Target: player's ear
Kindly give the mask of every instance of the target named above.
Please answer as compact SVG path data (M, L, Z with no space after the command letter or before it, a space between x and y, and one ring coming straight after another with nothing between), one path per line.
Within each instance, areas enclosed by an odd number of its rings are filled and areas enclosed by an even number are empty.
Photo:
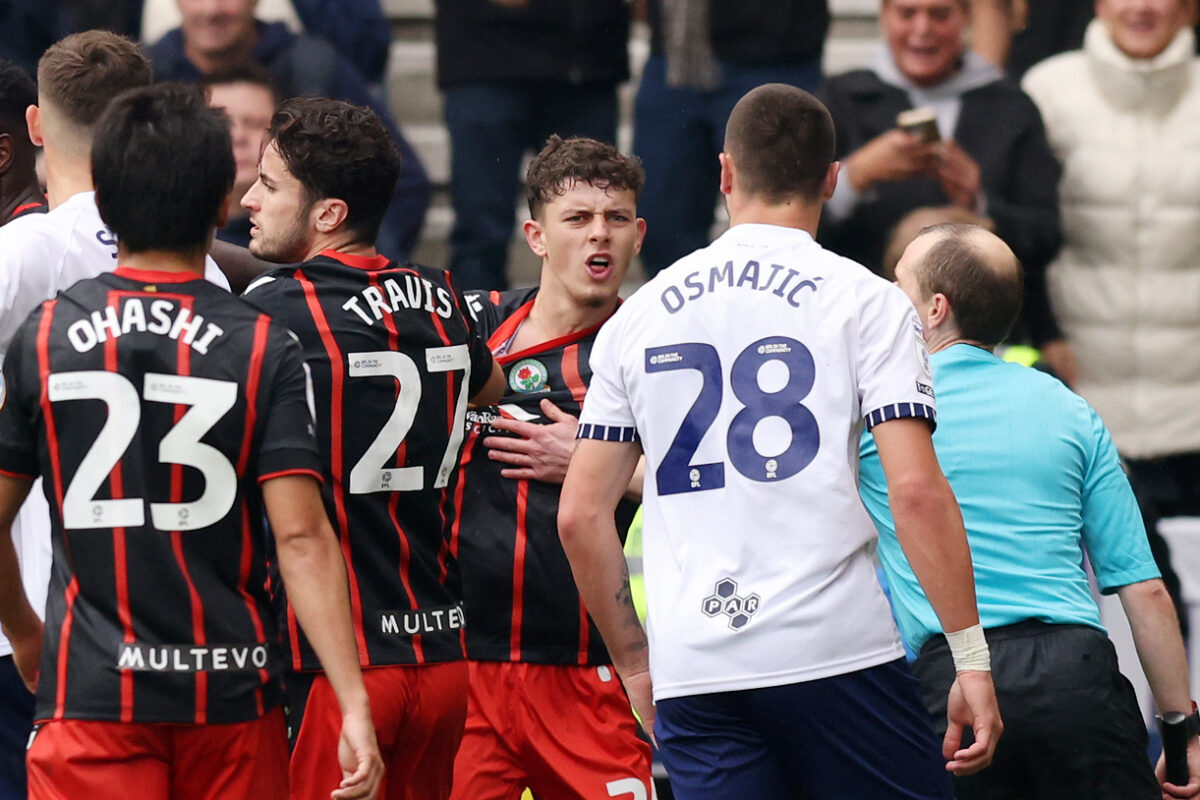
M232 203L236 201L235 200L232 189L226 196L218 211L216 222L216 228L222 228L228 224L229 216Z
M638 217L635 222L637 235L634 247L634 254L640 253L644 239L647 227L646 221L642 218Z
M337 198L325 198L314 203L310 215L310 220L314 229L321 233L330 233L335 231L344 223L348 216L348 206L346 202Z
M44 141L40 108L36 105L31 105L27 107L25 116L29 135L31 142L36 146L40 147L44 146Z
M835 161L830 164L822 186L821 198L822 202L826 202L832 198L837 185L837 177L840 170L840 162Z
M544 231L540 223L534 219L528 219L523 224L522 229L527 243L531 251L539 257L545 257L547 253L547 249L545 241Z
M13 144L11 135L3 132L0 136L0 175L7 172L12 163L14 152Z
M723 152L718 155L720 166L720 179L719 186L721 194L728 195L731 193L734 184L736 167L730 154Z

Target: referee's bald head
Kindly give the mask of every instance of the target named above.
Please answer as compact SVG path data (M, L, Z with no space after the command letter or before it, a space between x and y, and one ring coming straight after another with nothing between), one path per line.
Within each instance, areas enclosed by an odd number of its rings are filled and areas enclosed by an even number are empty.
M1019 315L1022 303L1024 278L1021 263L1009 246L997 235L976 224L948 223L925 227L909 246L912 253L912 272L922 297L940 294L946 297L959 333L965 338L992 347L1002 342L1009 334Z

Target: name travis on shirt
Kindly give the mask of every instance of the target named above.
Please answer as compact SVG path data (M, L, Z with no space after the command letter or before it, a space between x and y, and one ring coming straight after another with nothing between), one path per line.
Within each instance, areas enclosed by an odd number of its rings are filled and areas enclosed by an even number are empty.
M354 313L367 324L372 326L386 315L390 316L401 309L424 310L446 319L450 319L454 305L452 297L446 288L434 285L432 281L415 275L403 275L403 286L398 278L384 278L378 286L367 286L355 297L351 297L341 307Z
M464 624L464 614L461 605L421 609L384 611L380 612L380 630L382 634L399 635L414 635L461 629Z
M120 310L111 303L101 310L92 312L88 318L77 320L67 328L67 338L77 352L83 353L110 339L115 339L133 331L150 333L181 341L199 353L206 354L213 341L225 333L217 324L206 321L202 315L195 314L178 301L161 298L150 300L137 297L127 297L120 300Z
M763 266L757 261L749 260L735 277L734 261L728 261L722 266L712 266L706 273L702 270L693 271L684 278L682 286L670 285L662 292L661 301L669 313L677 313L687 302L696 300L707 293L711 294L719 288L747 289L752 291L767 292L784 299L793 307L800 308L800 299L806 291L817 292L822 277L798 280L800 274L797 270L778 264Z
M269 660L268 644L242 645L154 645L139 643L123 643L119 645L117 668L137 671L178 672L256 671L266 668Z

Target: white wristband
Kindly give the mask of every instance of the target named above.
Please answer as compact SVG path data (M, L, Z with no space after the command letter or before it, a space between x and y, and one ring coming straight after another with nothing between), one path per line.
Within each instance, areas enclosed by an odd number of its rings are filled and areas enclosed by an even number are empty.
M982 671L990 671L990 653L983 629L980 623L959 631L944 633L950 649L956 672L969 670Z

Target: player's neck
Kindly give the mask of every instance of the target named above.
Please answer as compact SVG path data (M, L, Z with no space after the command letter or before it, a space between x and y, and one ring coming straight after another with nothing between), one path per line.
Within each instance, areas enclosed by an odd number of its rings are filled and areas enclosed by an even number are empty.
M46 153L45 165L47 188L47 201L50 209L55 209L74 195L95 190L91 175L90 157L80 157L65 153L51 154L49 148Z
M730 197L728 203L731 228L740 224L763 224L794 228L806 231L815 238L821 211L821 204L804 203L795 200L779 204L767 203L755 197Z
M347 255L370 258L377 256L378 252L373 244L355 241L354 234L343 233L337 234L319 235L313 239L303 260L310 260L326 250L332 250Z
M199 276L204 276L206 251L201 249L190 252L150 250L136 253L130 253L118 243L118 262L120 268L151 272L193 273Z
M615 310L617 299L599 306L589 306L581 304L563 292L557 291L543 283L542 287L535 299L529 314L514 340L514 349L526 349L531 346L590 329L604 322Z
M929 353L936 353L957 344L968 344L991 352L994 351L994 345L987 345L977 340L969 339L959 334L957 330L937 328L931 331L927 331L926 340L926 346Z

